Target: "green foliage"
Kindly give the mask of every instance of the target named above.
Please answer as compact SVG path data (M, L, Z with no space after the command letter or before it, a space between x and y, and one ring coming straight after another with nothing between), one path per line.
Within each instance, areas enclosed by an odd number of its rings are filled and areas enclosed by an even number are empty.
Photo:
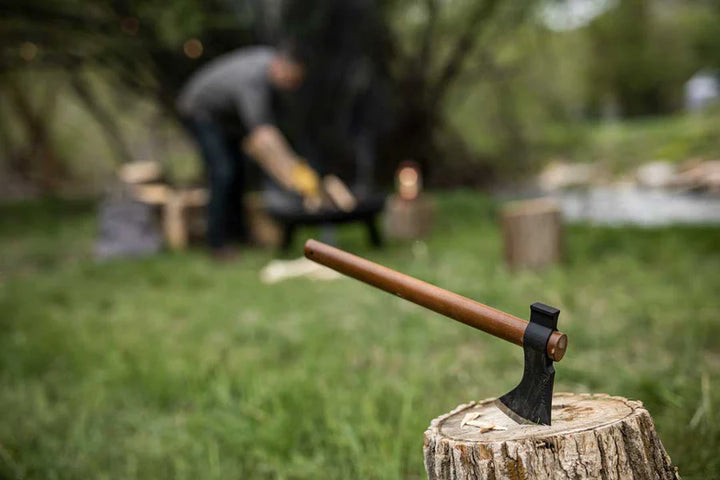
M529 162L524 173L535 172L550 160L587 163L593 161L614 175L626 175L644 163L661 160L680 164L693 159L716 159L720 150L720 112L716 109L695 115L680 115L626 120L611 122L584 122L571 125L564 123L534 124L526 128L532 150L529 154ZM499 155L502 151L502 144L494 130L480 124L470 113L478 98L470 97L468 106L458 111L459 129L468 139L472 147L483 156L490 157ZM516 172L517 163L498 163L498 168L507 174Z
M495 43L488 57L476 59L456 85L446 107L448 118L477 155L489 159L500 171L515 175L529 173L554 156L579 161L601 161L617 172L660 158L679 162L695 156L714 158L718 152L717 112L685 117L678 114L649 117L652 112L678 112L685 82L698 70L715 64L715 53L701 45L711 45L717 35L718 10L705 2L667 2L660 5L653 1L627 2L598 18L587 27L567 32L551 32L536 24L528 23L517 29L502 42ZM645 114L644 118L626 119L630 114ZM603 116L611 117L607 123L597 120Z
M188 73L204 62L224 52L250 42L254 35L250 17L235 14L231 7L234 2L186 0L174 2L170 9L165 1L147 0L130 2L75 1L49 2L33 1L8 1L1 7L0 32L1 47L0 64L5 71L49 68L61 68L75 73L81 67L105 71L107 80L116 87L149 96L171 111L173 99ZM203 43L203 55L199 58L189 58L183 51L184 42L192 38L199 38ZM37 48L37 54L25 59L22 54L23 45L30 42ZM246 2L239 0L238 6Z
M173 2L172 8L167 8L167 2L151 1L143 2L138 5L138 15L143 24L151 20L154 24L154 28L157 32L158 39L162 44L175 46L178 50L182 48L182 44L189 38L201 36L208 22L207 15L204 10L201 2L191 0Z
M522 366L520 349L350 280L321 283L298 279L270 287L259 285L256 272L272 255L248 250L238 265L216 265L199 252L168 254L145 260L96 263L87 258L94 233L93 208L86 203L28 203L0 208L0 250L10 253L1 258L0 310L0 477L10 478L423 478L422 434L431 419L465 401L488 397L510 389L518 381ZM717 227L656 229L569 227L567 234L567 258L565 264L539 273L507 271L502 265L495 204L471 191L440 195L439 227L423 248L397 243L380 252L367 250L360 228L343 229L340 246L522 317L528 315L528 304L539 299L562 309L560 324L571 340L566 358L557 365L557 391L605 392L643 400L653 416L664 444L685 478L712 478L720 467L716 453L720 447L719 394L720 326L717 321L720 262Z
M625 157L626 149L609 149L592 139L626 135L577 126L580 122L607 117L638 117L676 112L680 109L684 82L695 72L705 67L720 67L720 8L711 1L624 0L583 28L565 32L552 32L538 21L536 13L542 3L513 0L457 1L377 0L382 17L373 33L354 34L357 24L337 29L356 38L388 74L395 111L376 114L378 124L392 118L394 127L384 144L388 147L379 165L388 179L396 162L412 157L427 166L434 176L466 168L461 177L470 178L475 166L486 163L514 174L529 172L533 166L558 151L580 152L589 156L621 155L607 160L612 164L633 163L641 160ZM262 34L265 3L259 0L183 0L172 4L151 0L131 2L10 0L0 7L0 66L4 72L22 70L42 84L47 77L37 75L38 70L60 71L59 87L91 71L109 85L105 95L124 99L130 92L155 103L164 115L172 118L176 93L191 72L221 53L248 44L278 37ZM366 8L370 0L341 2L334 0L286 0L286 33L305 40L322 38L331 6L350 4ZM652 135L640 137L659 144L636 144L626 153L675 158L708 150L710 133L685 136L681 131L671 143ZM204 48L201 58L188 58L182 47L189 38L199 38ZM2 107L3 120L27 129L12 107ZM38 47L35 57L23 60L21 50L29 41ZM327 118L319 96L308 111ZM62 115L49 117L48 132L62 127ZM72 156L71 140L60 140L62 157ZM132 155L116 153L123 141L110 141L117 157L126 160ZM6 74L0 82L0 90L16 76ZM135 142L134 131L128 128L125 144ZM105 110L111 124L117 111L106 106ZM341 103L328 94L329 110ZM93 103L102 108L105 99L100 93ZM18 151L4 152L4 158L18 157ZM325 41L333 48L344 42ZM331 126L342 123L326 119Z
M554 144L548 142L543 152L546 157L554 157L583 162L597 162L612 173L621 174L627 173L643 163L659 160L669 161L680 164L691 159L715 159L720 151L720 126L718 119L720 114L717 110L698 115L689 115L631 120L617 123L596 123L578 126L575 130L576 138L565 138ZM570 129L562 129L566 134Z
M695 55L704 62L706 67L720 69L720 32L717 27L718 18L720 18L720 5L709 2L704 9L698 9L693 16L686 15L682 19L684 29L691 39Z
M561 35L550 32L538 25L528 23L493 45L493 49L471 63L453 90L446 107L448 120L457 130L479 156L493 160L497 169L511 172L528 171L529 163L538 161L538 152L547 144L553 144L559 141L574 141L575 135L571 121L577 121L580 116L587 90L580 77L583 68L587 63L587 38L580 32L568 32Z
M709 62L708 58L697 58L692 47L695 25L702 22L707 9L695 5L663 4L650 0L624 0L618 7L591 24L588 31L593 46L588 53L594 58L588 73L588 83L593 86L591 101L600 112L604 103L616 101L623 116L632 116L665 113L680 108L683 84L690 76Z

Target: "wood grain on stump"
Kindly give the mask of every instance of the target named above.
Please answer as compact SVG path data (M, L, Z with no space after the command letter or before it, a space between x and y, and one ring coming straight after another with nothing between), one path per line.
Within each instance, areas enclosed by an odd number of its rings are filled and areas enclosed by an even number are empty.
M640 402L610 396L560 393L553 397L552 426L519 425L503 414L494 404L494 398L462 405L451 412L435 419L425 433L424 444L425 465L429 479L546 479L550 480L575 479L679 479L677 469L673 466L656 432L650 415ZM472 425L462 422L474 417Z

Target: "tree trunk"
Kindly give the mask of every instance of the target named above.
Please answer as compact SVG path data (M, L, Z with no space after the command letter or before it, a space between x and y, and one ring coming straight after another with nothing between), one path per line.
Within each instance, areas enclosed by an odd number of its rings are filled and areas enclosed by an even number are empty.
M25 144L23 152L18 156L21 164L16 165L15 171L33 179L44 195L52 195L57 192L60 182L67 173L62 163L56 154L53 143L52 131L57 95L57 86L51 86L46 89L41 99L33 104L31 94L19 82L9 81L10 100L15 108L16 118L22 125L25 131Z
M640 402L604 395L572 394L555 394L553 401L552 426L520 425L515 423L494 406L493 399L461 405L451 412L433 420L424 437L425 464L429 480L472 479L536 479L540 480L599 479L611 480L620 479L679 479L677 468L673 466L656 432L650 415Z

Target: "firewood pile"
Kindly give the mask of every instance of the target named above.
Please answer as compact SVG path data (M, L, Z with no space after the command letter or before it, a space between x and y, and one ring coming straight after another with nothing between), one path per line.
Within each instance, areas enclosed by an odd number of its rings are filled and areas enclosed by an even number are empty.
M206 227L205 222L205 217L202 213L208 201L208 191L204 188L178 188L169 184L163 174L162 166L157 162L151 161L139 161L125 164L119 171L118 176L124 188L128 190L133 198L142 203L158 207L164 240L167 247L174 250L178 250L186 248L191 237L199 236L203 234Z

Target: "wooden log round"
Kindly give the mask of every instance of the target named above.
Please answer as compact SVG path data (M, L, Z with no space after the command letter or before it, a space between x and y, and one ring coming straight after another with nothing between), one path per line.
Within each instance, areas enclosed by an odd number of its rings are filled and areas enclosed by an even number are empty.
M504 206L501 213L503 238L505 259L508 266L513 269L525 268L538 269L559 262L562 256L563 233L561 209L557 203L551 199L537 199L511 202Z
M558 393L553 398L552 426L520 425L515 423L494 406L493 399L461 405L454 410L433 420L425 434L424 443L425 466L430 480L471 479L537 479L541 480L588 479L661 479L679 479L677 468L673 466L656 432L650 415L640 402L604 395Z
M386 235L390 238L402 240L414 240L425 237L431 232L434 222L436 207L436 202L430 197L422 195L412 200L407 200L402 198L398 195L394 195L387 199L385 213L383 220L383 229Z

